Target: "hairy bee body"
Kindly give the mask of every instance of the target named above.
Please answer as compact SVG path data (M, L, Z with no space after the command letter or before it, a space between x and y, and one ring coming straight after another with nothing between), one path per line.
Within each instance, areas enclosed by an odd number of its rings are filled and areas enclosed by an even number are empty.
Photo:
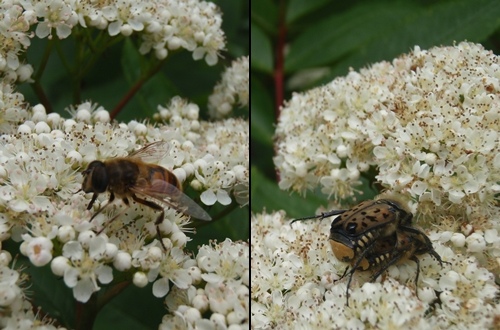
M86 176L83 183L82 190L87 193L92 192L96 192L101 193L107 190L112 193L117 197L121 198L131 197L133 187L151 187L157 182L165 182L170 185L165 185L165 194L178 192L174 189L167 190L172 186L182 193L182 186L177 178L173 173L158 165L145 163L139 160L132 160L125 158L117 158L102 162L100 161L94 161L90 163L87 171L97 168L102 168L101 173L94 171L91 176Z
M116 197L121 199L125 204L129 206L129 199L160 212L155 223L160 241L163 246L160 235L159 224L163 221L164 213L164 205L170 206L180 212L202 220L211 220L210 216L198 205L182 192L182 185L174 174L161 166L145 162L143 159L160 159L169 147L167 143L161 141L150 144L126 157L121 157L102 161L96 160L90 163L83 173L84 177L82 184L82 190L86 193L94 193L87 209L91 209L100 193L109 192L109 199L107 204L101 208L92 216L91 220L113 201Z
M380 200L365 201L347 210L335 210L324 213L318 216L302 218L294 220L321 219L338 215L331 223L329 240L332 250L337 259L350 264L351 269L347 273L348 267L342 277L349 275L346 296L348 305L349 289L354 272L359 271L374 270L373 281L392 265L410 260L416 261L417 267L416 282L418 282L419 270L419 259L415 256L430 253L442 266L443 262L434 249L430 240L422 231L413 227L412 222L413 214L402 207L398 201L390 199L378 199Z

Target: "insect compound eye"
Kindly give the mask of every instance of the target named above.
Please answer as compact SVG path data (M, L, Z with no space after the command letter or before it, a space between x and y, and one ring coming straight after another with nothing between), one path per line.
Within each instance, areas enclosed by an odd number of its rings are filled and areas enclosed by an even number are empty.
M357 224L353 222L348 224L347 223L346 229L347 233L352 235L356 234Z
M105 191L108 185L109 181L108 174L105 166L103 162L99 161L94 161L89 164L88 168L83 172L85 176L82 186L82 190L87 193L90 192L101 193Z

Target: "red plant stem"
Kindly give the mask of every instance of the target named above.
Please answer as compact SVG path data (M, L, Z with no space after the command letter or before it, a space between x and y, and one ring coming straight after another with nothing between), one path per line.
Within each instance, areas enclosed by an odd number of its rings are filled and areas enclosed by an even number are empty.
M149 72L142 77L134 84L120 101L117 106L113 109L110 115L111 120L115 119L116 117L130 100L148 80L155 74L160 70L164 62L165 61L159 61Z

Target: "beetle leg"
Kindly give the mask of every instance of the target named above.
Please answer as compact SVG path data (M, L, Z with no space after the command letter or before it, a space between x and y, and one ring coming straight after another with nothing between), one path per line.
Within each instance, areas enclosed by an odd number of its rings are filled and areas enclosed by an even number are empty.
M348 265L345 269L344 273L343 274L337 281L338 281L344 278L347 273L347 272L349 268L349 267Z
M451 263L442 260L440 256L434 249L432 243L428 237L421 231L415 228L404 226L400 226L400 230L401 230L408 233L417 235L422 239L424 240L425 244L422 248L416 250L415 253L417 254L421 254L428 253L432 256L440 263L440 264L442 268L444 263L449 264Z
M418 289L417 291L418 283L419 274L420 270L419 260L415 255L410 258L410 260L412 260L416 263L417 267L415 283L415 288L418 298Z
M360 268L360 263L364 260L366 255L373 249L374 244L377 240L374 240L368 244L359 256L352 265L352 267L350 271L349 272L349 278L347 283L346 294L346 305L349 306L348 302L349 296L349 290L352 279L354 272ZM347 274L345 274L340 278L342 278ZM363 269L361 270L367 270L367 268ZM369 264L368 267L370 266ZM347 272L347 267L346 270Z
M379 276L391 266L401 260L405 256L406 252L410 250L411 249L406 249L402 250L398 250L394 251L395 255L387 262L381 266L381 267L376 273L371 276L371 281L375 281ZM411 260L414 260L412 256ZM418 266L418 262L417 260L417 264ZM418 274L417 277L418 279Z

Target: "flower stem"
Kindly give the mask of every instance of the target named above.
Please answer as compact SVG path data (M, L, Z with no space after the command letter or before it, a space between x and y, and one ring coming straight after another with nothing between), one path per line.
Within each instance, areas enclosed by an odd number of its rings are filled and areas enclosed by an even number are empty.
M76 302L76 319L75 330L81 330L92 329L94 322L96 318L98 309L97 308L97 295L93 293L90 299L86 303Z
M121 100L113 110L112 110L110 115L111 119L115 119L115 118L121 111L130 100L147 81L155 74L160 70L162 66L165 61L159 61L156 65L152 66L150 70L146 74L139 78L137 82L133 85Z

